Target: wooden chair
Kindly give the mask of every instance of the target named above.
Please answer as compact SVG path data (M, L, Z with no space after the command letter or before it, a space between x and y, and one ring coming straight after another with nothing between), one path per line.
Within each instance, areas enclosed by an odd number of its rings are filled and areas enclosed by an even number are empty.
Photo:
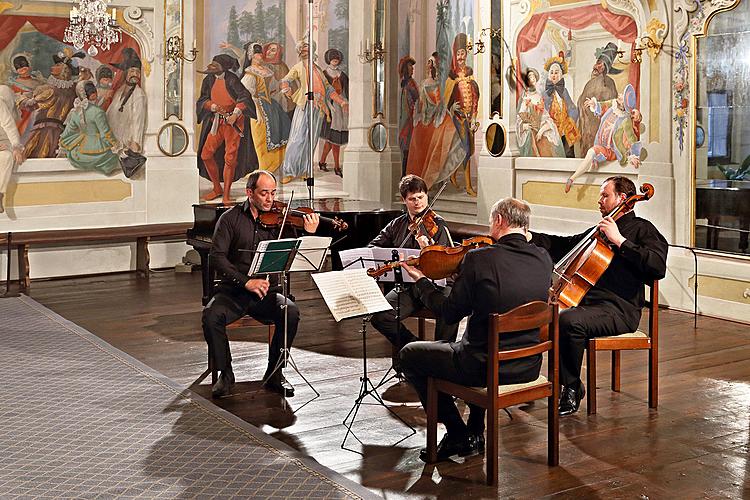
M649 356L649 398L649 408L657 408L658 400L658 281L655 280L650 286L650 299L648 305L648 331L644 332L640 330L616 336L590 338L587 344L587 383L588 387L587 400L587 411L589 415L596 414L596 351L611 351L612 357L611 389L616 392L620 392L620 369L621 363L620 350L649 350Z
M449 394L486 409L488 413L486 449L487 481L488 485L496 485L498 477L498 410L542 398L548 398L548 465L557 466L559 459L559 418L557 408L559 392L558 313L557 303L550 304L536 301L517 307L505 314L491 314L488 336L487 388L479 387L467 387L437 378L428 377L427 438L427 452L431 463L437 459L437 402L438 392ZM541 375L535 381L521 384L500 385L498 370L500 362L537 355L548 351L548 378ZM499 336L533 328L540 328L540 343L533 346L508 350L498 350Z
M423 308L416 311L409 317L414 317L418 318L418 331L417 335L420 340L426 340L426 319L434 319L436 318L433 312L427 308Z

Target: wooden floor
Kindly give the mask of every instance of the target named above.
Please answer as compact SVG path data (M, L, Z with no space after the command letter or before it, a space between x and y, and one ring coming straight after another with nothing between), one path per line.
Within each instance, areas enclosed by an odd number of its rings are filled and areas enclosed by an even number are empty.
M646 401L646 353L626 352L623 356L623 385L621 393L610 393L607 380L608 358L602 357L599 363L598 415L587 417L584 402L578 414L561 420L560 467L550 468L546 465L546 403L517 407L501 415L499 487L486 488L481 456L426 467L417 456L424 443L424 414L407 387L387 384L383 392L394 412L416 428L416 434L394 446L395 442L409 435L410 430L380 406L363 406L353 427L363 446L350 436L346 444L356 452L341 449L346 430L341 424L358 392L363 360L359 322L352 320L335 323L309 278L292 284L303 317L293 353L298 368L322 396L306 405L313 393L292 370L285 371L298 390L285 407L283 399L261 390L259 382L267 360L266 332L256 327L232 332L234 367L238 380L233 396L219 400L217 404L316 460L388 498L532 498L551 496L558 498L750 498L750 463L748 444L750 421L750 328L746 325L701 317L696 331L690 314L663 310L661 321L659 410L649 410ZM209 380L195 383L206 367L206 347L200 327L200 275L165 272L154 275L150 281L137 279L132 273L32 283L31 297L140 360L205 397L210 397ZM379 379L389 365L390 347L375 331L368 331L368 363L373 377Z

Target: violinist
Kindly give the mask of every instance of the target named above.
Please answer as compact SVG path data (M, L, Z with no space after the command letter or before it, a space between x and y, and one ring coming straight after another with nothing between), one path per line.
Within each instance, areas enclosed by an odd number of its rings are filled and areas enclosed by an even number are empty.
M490 234L497 243L469 251L465 256L451 293L447 298L417 269L407 265L401 265L416 281L414 295L438 316L452 324L471 314L466 331L460 342L413 342L401 350L401 363L405 377L415 388L426 409L427 378L431 376L470 386L482 386L486 385L488 326L489 314L506 312L527 302L538 300L547 301L551 280L552 262L547 252L527 242L526 233L529 221L530 208L524 201L506 197L493 205L490 218ZM485 409L471 405L467 425L463 420L451 397L441 393L438 400L438 421L444 424L447 432L438 446L437 454L439 462L455 454L466 456L484 451ZM502 362L499 368L500 384L529 383L539 376L542 360L540 355L535 358L526 358ZM510 349L530 346L539 342L539 329L501 336L500 347ZM419 456L426 461L426 449Z
M249 175L246 186L247 200L231 208L220 217L215 229L210 255L210 263L222 278L217 291L203 311L202 320L204 336L213 353L213 364L221 374L212 388L213 397L228 396L235 379L231 364L232 360L225 326L246 315L262 321L274 321L275 333L269 348L268 367L263 378L267 389L287 397L294 396L294 388L285 379L280 369L269 378L279 359L284 343L284 296L273 289L278 288L276 276L247 276L254 256L253 252L261 241L279 238L279 228L265 227L260 224L259 216L273 207L277 184L274 176L265 170L256 170ZM290 347L295 337L299 320L299 308L290 299L286 299L288 310L287 346ZM314 233L319 225L319 216L314 213L303 215L304 231ZM285 229L282 237L295 237L294 228Z
M559 320L560 350L560 378L562 387L558 409L560 415L569 415L576 412L585 393L580 374L585 347L588 338L617 335L634 331L638 328L644 301L644 285L665 276L668 243L650 221L637 217L631 210L615 220L607 215L629 197L636 195L636 185L629 179L622 176L612 176L601 184L598 205L603 218L597 225L614 252L613 259L602 276L583 298L578 306L561 310ZM553 259L557 261L582 240L586 232L573 236L557 236L533 232L531 242L548 250Z
M450 236L444 220L432 211L428 223L418 224L418 228L413 225L429 205L428 190L426 183L418 176L410 174L402 178L399 184L399 192L407 212L399 216L386 225L374 239L370 242L370 246L380 247L421 249L432 244L451 245ZM416 336L397 319L397 314L400 313L399 318L404 319L425 306L415 297L411 286L406 286L400 295L394 288L385 297L394 309L372 315L371 324L392 343L398 351L407 343L417 340ZM435 336L437 340L455 340L459 324L448 324L440 319L436 321ZM397 352L394 358L394 368L399 372ZM446 287L442 290L447 296L451 287Z

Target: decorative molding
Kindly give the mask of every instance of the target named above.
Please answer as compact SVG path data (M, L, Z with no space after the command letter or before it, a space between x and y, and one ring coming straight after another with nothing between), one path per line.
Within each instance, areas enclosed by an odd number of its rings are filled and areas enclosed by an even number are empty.
M125 30L129 32L137 41L142 51L143 59L150 63L154 62L154 33L152 27L144 17L142 8L135 6L130 6L125 8L121 18L117 18ZM150 73L150 68L146 68L146 74Z
M613 13L626 15L632 18L635 22L640 35L646 24L647 15L646 14L646 9L640 1L632 0L602 0L602 7Z
M690 95L689 80L690 65L688 64L689 46L692 37L705 35L708 21L713 15L721 11L730 10L737 6L741 0L675 0L674 10L678 19L675 23L675 36L678 41L678 49L674 55L676 61L673 74L673 102L674 114L673 119L676 124L675 135L679 145L680 153L684 152L685 131L688 126L688 119Z

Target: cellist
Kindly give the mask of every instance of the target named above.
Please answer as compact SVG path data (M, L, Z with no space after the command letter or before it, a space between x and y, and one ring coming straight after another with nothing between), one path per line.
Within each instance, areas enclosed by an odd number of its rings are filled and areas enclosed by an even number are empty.
M565 416L576 412L585 393L585 389L580 377L583 355L587 340L594 337L617 335L634 331L638 328L642 309L645 303L644 285L665 276L668 243L652 223L636 216L632 210L619 217L616 221L608 215L626 199L636 194L636 185L629 179L622 176L612 176L601 183L598 206L603 218L596 224L608 241L614 255L609 266L601 277L583 298L578 306L561 310L559 321L560 349L560 380L562 385L558 410L560 415ZM548 250L553 260L557 261L579 242L590 230L574 236L559 236L531 232L531 242Z
M418 176L410 174L403 177L399 183L399 192L407 212L399 216L386 225L371 242L369 246L398 248L421 249L429 245L436 244L448 246L452 244L449 232L444 220L435 213L431 220L430 228L422 224L410 231L410 226L429 206L428 188L424 180ZM414 312L424 307L414 294L411 286L406 286L400 294L392 289L385 297L394 309L373 315L371 322L374 327L389 340L396 349L396 354L393 359L394 370L400 371L397 353L406 344L418 338L402 324L402 320L408 317ZM441 320L437 320L435 334L437 340L455 340L459 324L447 324ZM447 297L451 287L444 287L442 291ZM401 315L398 322L396 314ZM426 234L432 229L432 235Z

